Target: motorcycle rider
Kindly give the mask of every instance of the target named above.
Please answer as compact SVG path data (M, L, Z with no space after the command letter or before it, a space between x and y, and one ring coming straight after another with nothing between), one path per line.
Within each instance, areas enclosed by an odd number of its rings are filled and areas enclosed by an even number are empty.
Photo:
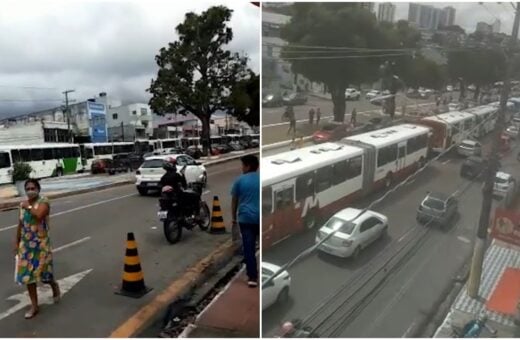
M163 168L166 172L160 180L161 193L168 194L181 195L183 191L187 189L187 183L183 172L184 168L181 171L182 175L177 172L176 161L174 157L163 163Z

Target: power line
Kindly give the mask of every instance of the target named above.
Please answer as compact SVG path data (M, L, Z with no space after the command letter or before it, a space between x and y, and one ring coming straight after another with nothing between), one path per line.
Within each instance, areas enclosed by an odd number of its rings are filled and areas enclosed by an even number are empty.
M20 86L4 85L0 85L0 87L7 88L15 88L30 89L47 90L59 90L56 88L49 87L45 87L27 86Z

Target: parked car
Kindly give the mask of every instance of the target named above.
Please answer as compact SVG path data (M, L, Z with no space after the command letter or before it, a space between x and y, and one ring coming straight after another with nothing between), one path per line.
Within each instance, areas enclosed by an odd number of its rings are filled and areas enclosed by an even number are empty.
M416 218L419 223L434 224L438 224L444 227L448 225L458 214L458 200L453 196L438 192L429 192L419 205Z
M128 159L130 166L131 170L135 170L139 168L144 161L144 156L137 153L129 153L128 155Z
M287 302L289 298L291 279L289 274L287 271L283 271L268 284L263 284L266 280L280 270L279 266L266 262L262 262L261 266L262 274L262 311L273 305L277 303L281 304Z
M145 159L144 163L141 166L136 172L136 187L140 195L147 195L151 191L155 191L160 190L159 185L160 179L164 174L163 163L175 158L178 171L179 171L186 165L185 173L184 174L188 183L198 182L205 184L207 183L207 177L206 168L200 163L196 161L191 157L185 154L178 154L180 155L153 156Z
M520 131L519 127L515 125L511 125L505 130L505 134L509 136L513 139L517 139L520 132Z
M468 157L469 156L480 156L482 151L482 147L480 143L476 141L470 140L464 140L458 145L457 150L459 155Z
M95 159L92 163L91 168L91 172L92 174L105 173L107 168L112 161L112 159L104 158L102 159Z
M361 95L360 91L354 88L347 88L345 91L345 96L346 100L359 100Z
M476 89L476 86L472 84L468 86L468 90L473 91L477 90Z
M267 107L279 107L283 106L283 99L281 95L277 94L270 93L265 95L262 101L262 106Z
M333 122L329 122L323 126L312 135L312 139L314 143L318 144L319 143L323 143L332 141L336 141L348 136L349 125L343 123Z
M512 119L512 125L517 125L515 126L520 127L520 113L519 115L518 113L514 115Z
M179 154L184 152L184 150L182 148L178 147L174 147L172 148L167 148L163 150L163 154L168 155L175 154Z
M451 85L447 85L446 87L446 91L449 92L453 92L454 90L453 86Z
M464 160L461 166L460 172L460 176L466 178L474 179L475 178L482 177L488 162L487 160L480 157L471 156Z
M245 149L243 145L241 143L237 142L233 142L229 143L229 145L233 150L234 151L241 151Z
M259 140L257 139L252 139L250 143L252 149L253 148L258 148L259 146Z
M291 93L283 97L283 104L286 105L302 105L306 104L308 99L306 95L298 92L299 93Z
M370 90L365 94L365 98L368 100L369 100L381 95L381 92L377 90Z
M220 153L218 154L223 154L228 153L234 150L228 145L226 144L218 144L211 146Z
M127 172L131 171L131 167L129 159L129 154L125 153L121 154L115 154L110 162L108 162L106 168L106 172L108 172L108 174L113 175L119 172Z
M200 159L201 156L202 158L203 153L201 149L196 146L192 145L192 146L187 147L185 151L186 154L194 158L195 159Z
M493 195L504 198L512 197L516 190L516 182L512 175L501 171L498 171L496 174L494 186L493 191Z
M319 250L339 257L357 257L360 251L385 234L388 228L388 221L387 217L379 213L369 210L361 214L362 210L353 208L346 208L337 213L332 217L320 228L315 239L316 244L336 230L336 233L318 247Z

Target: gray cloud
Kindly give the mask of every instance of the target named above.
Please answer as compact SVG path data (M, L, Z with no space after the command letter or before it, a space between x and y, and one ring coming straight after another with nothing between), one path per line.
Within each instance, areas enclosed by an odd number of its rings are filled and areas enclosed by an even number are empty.
M126 102L148 101L149 95L145 91L157 70L154 58L160 48L177 39L175 27L183 21L185 13L189 11L200 12L211 6L223 4L235 11L230 24L234 32L234 38L229 47L234 51L246 53L250 59L250 68L259 73L259 59L260 10L248 2L218 1L197 1L192 3L177 1L132 1L52 0L43 2L26 0L18 1L7 0L2 2L0 14L0 45L2 49L2 66L0 76L0 117L61 105L61 92L69 87L77 90L72 96L78 100L84 100L100 92L106 92ZM55 89L23 89L22 86L42 87ZM53 102L45 102L41 100L57 100ZM15 102L5 100L21 100Z

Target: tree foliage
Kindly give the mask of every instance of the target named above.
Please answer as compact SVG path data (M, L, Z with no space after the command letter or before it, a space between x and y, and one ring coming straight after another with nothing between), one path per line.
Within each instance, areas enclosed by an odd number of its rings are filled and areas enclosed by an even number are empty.
M447 81L446 71L444 68L433 61L427 59L421 55L418 55L417 57L410 60L408 66L404 71L402 77L407 86L416 89L420 87L424 87L439 90L443 88Z
M351 84L358 84L377 81L380 76L380 66L386 61L396 62L396 69L401 69L405 67L401 63L411 57L402 52L384 51L390 49L415 47L420 37L417 32L410 28L405 21L400 21L395 25L387 23L378 24L376 17L359 3L294 3L293 8L293 14L291 22L282 28L282 38L290 43L282 49L282 58L291 62L293 72L301 74L312 81L324 83L331 93L334 106L334 120L343 121L346 108L345 99L345 89Z
M199 15L192 12L186 14L184 22L175 27L179 38L161 49L155 59L159 68L156 79L152 79L149 91L152 95L149 103L153 111L160 115L168 113L177 113L184 115L191 113L202 121L203 146L206 153L210 147L210 123L211 115L219 110L228 111L232 105L231 95L238 82L247 77L247 58L223 48L233 40L233 31L228 25L233 11L223 6L218 6L210 8Z

